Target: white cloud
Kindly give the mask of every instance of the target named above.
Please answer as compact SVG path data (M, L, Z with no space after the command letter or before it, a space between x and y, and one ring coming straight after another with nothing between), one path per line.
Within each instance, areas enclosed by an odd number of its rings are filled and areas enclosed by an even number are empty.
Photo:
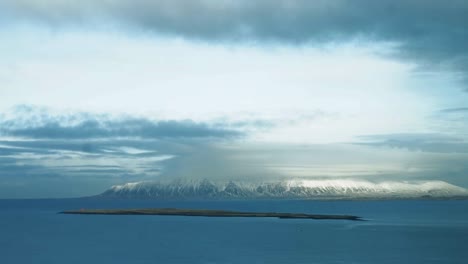
M297 141L326 142L349 140L355 135L385 133L400 130L417 131L425 129L424 119L438 99L434 97L425 98L425 94L420 88L428 84L422 81L415 82L412 72L412 66L374 55L389 52L393 46L382 43L355 42L341 45L335 44L321 47L263 46L245 44L231 45L211 44L174 39L150 38L144 35L124 34L114 31L107 32L93 31L49 31L42 28L26 27L5 29L0 34L4 40L0 46L9 50L0 63L0 69L9 74L0 78L2 82L2 95L0 105L6 107L20 103L43 105L58 109L74 109L90 111L136 113L158 118L209 120L223 116L233 119L241 112L251 112L258 116L268 116L287 111L289 118L294 119L294 115L307 115L319 111L335 114L340 118L318 120L278 128L265 135L259 135L257 139L282 141L293 138Z

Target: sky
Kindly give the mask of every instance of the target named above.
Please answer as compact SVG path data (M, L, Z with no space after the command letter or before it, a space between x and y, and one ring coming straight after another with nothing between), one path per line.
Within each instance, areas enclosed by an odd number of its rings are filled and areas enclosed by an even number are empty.
M0 3L0 198L50 198L87 196L97 194L116 184L174 178L242 179L249 180L285 178L338 179L364 179L375 182L440 180L468 188L468 30L468 1L396 0L337 0L317 1L295 0L195 0L191 1L99 0L7 0Z

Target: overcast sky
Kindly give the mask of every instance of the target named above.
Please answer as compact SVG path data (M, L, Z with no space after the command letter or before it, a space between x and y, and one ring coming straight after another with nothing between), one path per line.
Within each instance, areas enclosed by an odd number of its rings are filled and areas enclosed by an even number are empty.
M468 1L395 0L391 1L349 0L308 1L304 0L196 0L192 1L98 0L7 0L0 3L0 198L55 197L71 197L97 194L114 184L174 177L245 179L301 177L316 178L363 178L373 181L399 180L403 181L440 180L468 188L468 15Z

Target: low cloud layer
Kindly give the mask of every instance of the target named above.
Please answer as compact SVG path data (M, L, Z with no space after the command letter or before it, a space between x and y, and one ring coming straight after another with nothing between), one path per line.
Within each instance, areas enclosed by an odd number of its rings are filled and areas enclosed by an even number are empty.
M58 114L28 106L21 106L11 113L0 115L0 198L53 197L67 197L93 195L101 192L112 185L130 182L179 178L239 180L257 180L281 178L348 179L364 179L376 182L384 180L443 180L463 187L468 186L467 176L468 145L463 138L445 134L384 134L363 136L354 144L296 144L248 141L249 130L245 128L257 125L267 133L269 125L265 127L265 122L251 122L251 120L231 122L219 120L212 122L199 123L190 121L170 121L171 126L146 118L128 116L124 118L102 114L82 113Z
M216 42L221 41L233 41L276 42L289 44L342 42L358 39L396 44L399 58L415 61L421 66L451 71L466 79L468 71L468 54L465 48L468 44L468 35L466 28L468 21L468 2L463 0L444 1L400 0L395 1L347 0L313 1L301 0L215 1L217 0L171 1L166 0L152 1L141 0L133 1L93 1L89 0L73 2L63 0L53 1L18 0L0 2L0 15L5 23L24 21L40 22L57 27L68 25L102 26L110 23L139 30Z
M0 113L0 198L53 197L63 197L93 195L114 184L138 180L150 180L159 177L165 170L165 164L169 160L190 155L217 142L222 142L241 138L245 135L239 128L227 123L217 122L212 124L185 120L154 120L146 117L124 116L81 112L57 113L45 108L21 105L6 113Z
M232 129L224 128L222 123L219 123L215 126L190 120L152 120L141 117L111 117L104 115L98 115L94 116L88 113L83 113L64 115L50 115L44 110L40 111L26 106L19 107L20 112L19 116L15 116L10 119L0 119L0 136L17 137L35 139L86 139L109 138L133 138L152 139L175 138L230 138L243 136L240 131Z

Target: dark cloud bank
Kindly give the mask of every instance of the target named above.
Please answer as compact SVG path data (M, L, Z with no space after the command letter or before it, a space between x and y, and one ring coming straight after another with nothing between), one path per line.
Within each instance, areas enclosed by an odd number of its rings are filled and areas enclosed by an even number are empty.
M468 23L468 2L464 0L441 1L433 0L335 0L319 1L297 0L259 0L253 1L241 0L233 1L205 0L183 1L162 0L158 1L135 0L111 1L45 1L19 0L0 2L0 16L4 16L4 23L15 21L26 21L41 22L54 26L60 26L69 24L90 25L94 26L112 23L136 29L208 41L245 41L276 42L292 44L341 42L356 39L363 39L369 41L396 43L399 47L397 57L417 62L420 66L452 71L459 74L465 81L468 71L468 32L465 27Z
M238 131L219 128L211 127L203 123L198 123L191 121L177 121L173 120L165 121L152 121L141 118L125 118L127 119L98 121L96 120L85 120L75 125L67 126L54 121L47 122L38 126L24 127L7 126L4 124L0 129L0 133L5 136L10 136L43 139L80 139L101 138L124 137L134 137L150 139L167 138L206 138L210 137L217 138L228 138L242 135Z
M111 117L105 114L78 113L64 114L54 114L43 108L23 105L16 107L7 115L0 113L0 198L51 197L64 197L90 195L99 193L113 184L157 178L163 171L168 160L211 151L213 143L242 138L245 134L232 124L220 122L212 124L187 120L152 120L144 117L126 116Z
M14 118L2 120L0 115L0 136L18 137L34 139L76 139L117 138L139 138L143 139L186 138L228 138L239 137L244 134L235 128L227 128L233 124L220 122L213 125L206 123L189 120L152 120L142 117L123 116L121 117L110 117L104 114L78 113L63 115L51 115L48 110L36 107L20 105L13 109Z

